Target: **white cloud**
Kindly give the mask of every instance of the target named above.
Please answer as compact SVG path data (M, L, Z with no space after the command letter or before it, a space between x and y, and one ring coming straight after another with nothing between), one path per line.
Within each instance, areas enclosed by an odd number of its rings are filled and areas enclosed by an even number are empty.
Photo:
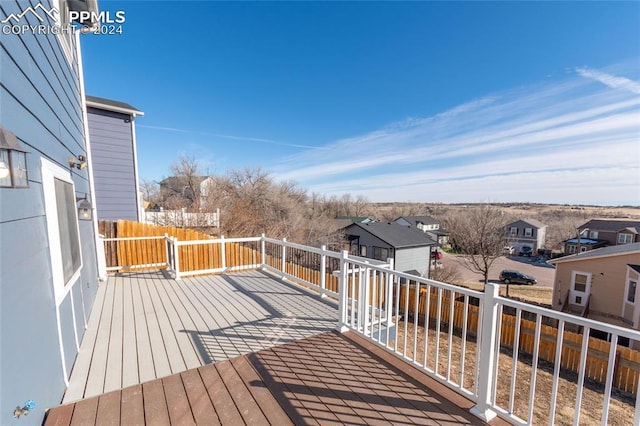
M636 94L640 94L640 83L634 81L625 77L616 76L603 72L586 68L577 68L576 71L583 77L595 80L609 87L617 89L619 88L624 89Z
M285 159L273 170L278 178L296 180L313 191L330 194L349 192L368 196L372 200L401 201L477 201L481 199L512 201L582 202L589 198L595 204L626 200L624 204L640 204L640 101L638 84L628 79L582 68L575 74L564 81L534 85L491 95L430 117L414 118L391 124L366 134L338 140L326 145L327 151L303 152ZM594 79L605 85L593 85Z

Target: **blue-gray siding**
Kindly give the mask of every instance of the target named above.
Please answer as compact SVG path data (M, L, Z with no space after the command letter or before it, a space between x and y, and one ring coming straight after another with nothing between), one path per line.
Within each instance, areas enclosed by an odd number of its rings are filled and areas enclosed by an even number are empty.
M68 170L69 156L86 155L77 63L70 64L56 36L26 33L21 35L0 35L0 123L17 136L20 143L28 152L29 189L0 188L0 317L0 425L40 425L46 409L59 403L65 390L62 366L63 360L68 369L72 366L77 352L73 328L72 297L74 301L77 328L81 340L84 329L84 312L90 312L98 285L97 280L94 228L91 222L80 221L80 239L82 247L83 265L80 278L60 306L60 313L65 359L61 360L56 317L41 174L41 158L45 158ZM12 13L19 14L30 5L35 6L39 2L11 1L0 1L0 21ZM69 171L78 195L90 192L87 170L73 170ZM36 400L37 407L31 415L15 420L12 415L13 409L29 399ZM29 24L38 25L38 21L31 14L24 16ZM43 1L46 7L52 6Z
M117 220L117 219L138 220L138 203L135 171L132 126L132 119L129 115L93 108L88 108L88 118L92 155L98 219Z

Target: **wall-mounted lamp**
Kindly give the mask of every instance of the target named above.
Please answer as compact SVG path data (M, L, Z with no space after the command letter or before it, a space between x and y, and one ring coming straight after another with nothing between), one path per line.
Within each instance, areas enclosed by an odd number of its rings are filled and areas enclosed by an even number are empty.
M26 156L26 152L20 145L15 135L0 125L0 187L23 188L28 187L28 177Z
M87 161L85 156L83 155L79 155L76 157L72 156L68 159L70 167L72 168L76 168L80 170L84 169L87 165Z
M18 406L15 409L13 414L14 418L18 418L23 415L28 415L29 413L30 412L36 408L36 402L32 400L27 400L22 407Z
M87 198L87 194L82 198L76 198L78 213L78 220L92 220L92 205Z

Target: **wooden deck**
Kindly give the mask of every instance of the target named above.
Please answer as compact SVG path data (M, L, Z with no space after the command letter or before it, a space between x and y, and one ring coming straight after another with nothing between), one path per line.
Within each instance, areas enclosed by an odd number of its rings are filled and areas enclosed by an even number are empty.
M250 271L239 273L188 278L178 281L166 278L161 272L140 273L109 277L108 281L100 286L63 402L77 401L200 367L204 365L226 360L328 331L335 327L337 320L336 307L311 296L300 289L283 283L260 271Z
M286 425L351 424L358 425L381 424L436 424L440 425L483 424L467 412L472 403L415 369L350 332L345 335L329 332L294 342L184 372L52 409L44 425L64 426L74 424L120 425L217 425ZM500 420L494 420L491 424L505 424Z

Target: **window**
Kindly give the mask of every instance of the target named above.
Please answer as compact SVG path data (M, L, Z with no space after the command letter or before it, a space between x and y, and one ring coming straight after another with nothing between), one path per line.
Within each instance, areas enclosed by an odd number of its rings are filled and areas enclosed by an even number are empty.
M533 229L531 228L525 228L524 231L524 236L528 237L532 237L533 235Z
M635 299L637 283L636 281L629 280L628 285L626 299L627 302L632 304L635 303Z
M583 246L580 247L580 252L583 253L581 252L585 252L587 251L587 247Z
M568 254L575 254L576 252L577 247L574 245L569 245L567 246L568 250Z
M56 178L54 183L57 210L58 216L58 227L62 260L64 282L68 283L76 271L78 271L81 265L79 236L77 230L78 224L76 214L77 214L73 184L61 180Z
M360 248L360 256L363 257L367 257L367 246L361 245Z
M510 235L513 236L517 236L518 234L518 228L516 227L510 227Z
M376 247L374 245L373 250L373 258L377 260L387 261L388 257L388 248Z
M55 24L59 29L56 33L60 42L63 51L69 63L72 64L75 59L75 46L74 27L69 18L70 16L70 8L67 0L52 0L52 6L55 7L58 12L56 16Z
M583 238L588 238L589 230L586 229L582 231L580 235Z
M57 305L61 303L67 293L80 276L82 265L81 251L74 184L71 180L68 171L42 158L42 182L44 197L49 249L50 253L54 292Z
M598 239L598 231L590 231L589 237L590 239L594 239L594 240Z
M589 275L579 273L575 273L574 278L574 290L582 293L586 292L589 279Z
M618 235L618 243L621 244L628 244L633 242L633 236L632 234L622 233Z

